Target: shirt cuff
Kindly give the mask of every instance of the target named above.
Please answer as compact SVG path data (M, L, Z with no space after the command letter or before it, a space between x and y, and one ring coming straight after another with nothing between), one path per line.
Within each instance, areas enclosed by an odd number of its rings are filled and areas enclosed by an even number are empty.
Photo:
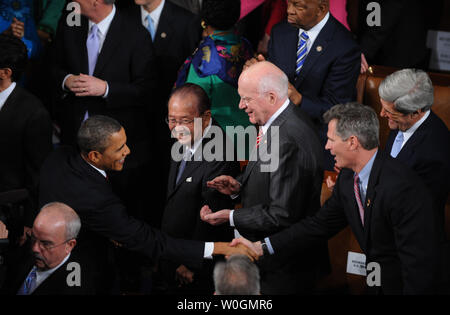
M69 74L67 75L66 75L63 81L62 85L62 89L65 91L69 91L67 88L66 90L65 83L68 78L69 77L73 75L74 74Z
M265 244L266 242L267 248L268 250L271 255L275 254L274 253L273 247L272 246L270 242L270 240L267 236L264 240Z
M214 247L214 243L212 242L205 242L204 252L204 256L202 256L206 259L213 259L212 254L213 256Z
M107 98L109 93L109 87L108 82L104 81L106 82L106 90L104 96L103 94L103 98Z
M234 219L233 216L234 210L231 210L229 215L229 219L230 225L231 227L235 227L234 223Z

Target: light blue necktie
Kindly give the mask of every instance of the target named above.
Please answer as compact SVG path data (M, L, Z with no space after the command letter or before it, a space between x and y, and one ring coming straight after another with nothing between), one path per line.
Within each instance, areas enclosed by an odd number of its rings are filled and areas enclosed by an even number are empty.
M94 72L97 60L99 53L99 46L100 48L98 33L98 26L95 24L92 25L86 44L87 46L88 55L89 69L89 75L92 76Z
M146 18L148 23L147 26L147 28L151 35L152 41L154 40L155 34L155 27L152 19L149 14L148 16L147 14L147 18Z
M24 282L23 286L21 288L18 292L17 295L29 295L36 285L37 267L35 266L34 266L31 271L28 275Z
M297 53L296 70L296 75L298 76L306 58L307 54L307 40L310 38L304 30L300 35L299 38Z
M394 141L394 143L391 150L391 156L394 158L396 158L400 151L401 150L404 139L403 133L402 131L398 131L398 133Z

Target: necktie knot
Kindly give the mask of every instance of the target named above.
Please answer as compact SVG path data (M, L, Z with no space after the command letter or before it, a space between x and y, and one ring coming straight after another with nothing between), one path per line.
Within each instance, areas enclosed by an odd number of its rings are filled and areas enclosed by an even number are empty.
M302 31L300 35L301 39L302 39L306 41L309 39L309 35L308 37L307 32L303 31L303 33Z
M93 24L90 31L90 35L93 36L95 35L96 36L98 32L98 26L95 24Z
M402 131L398 131L397 135L394 141L394 143L391 150L391 156L395 159L401 150L404 139L404 136Z
M261 140L263 137L264 136L263 129L262 127L259 127L259 130L258 135L256 141L256 147L258 147L261 141Z

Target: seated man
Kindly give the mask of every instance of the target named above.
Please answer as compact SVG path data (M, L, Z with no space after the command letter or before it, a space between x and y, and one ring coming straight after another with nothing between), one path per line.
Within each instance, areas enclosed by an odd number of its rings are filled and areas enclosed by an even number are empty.
M368 282L370 292L378 294L429 294L435 292L439 274L440 252L435 214L432 210L432 199L425 186L417 175L402 163L379 151L379 125L377 115L370 107L355 103L337 105L325 113L324 117L328 124L328 141L326 147L335 158L337 167L342 168L331 197L315 215L302 220L288 228L261 241L250 243L242 239L234 242L244 242L261 255L279 254L285 251L302 251L315 242L330 238L349 224L366 258L366 265L376 265L378 272L373 283Z
M173 137L177 139L177 145L184 146L186 153L192 157L181 161L175 161L173 155L170 162L170 169L168 182L166 203L162 223L162 231L173 237L206 241L230 241L233 237L232 228L226 226L215 228L200 219L199 210L203 205L208 204L214 210L232 207L232 199L206 186L207 182L222 174L236 176L239 172L239 162L226 160L226 141L223 142L223 149L220 156L211 161L206 155L203 149L215 142L219 136L216 132L220 130L222 135L226 137L225 133L211 116L211 103L205 91L199 86L188 82L174 91L168 103L168 125ZM214 291L211 275L213 268L213 262L208 261L203 264L201 269L193 269L192 267L178 264L166 263L160 265L166 272L166 280L175 288L179 288L179 283L174 283L176 278L189 290L195 290L200 294L210 294ZM233 149L233 144L228 140L228 148Z
M224 262L220 262L216 264L213 275L215 286L215 295L260 295L260 276L258 267L246 257L241 255L233 255Z
M26 46L18 39L12 36L0 35L0 146L9 154L0 154L0 192L26 188L30 196L30 203L26 207L26 219L15 216L19 211L10 211L10 213L4 213L8 220L7 224L12 234L23 235L23 226L32 227L34 217L33 210L37 208L37 188L39 180L39 170L45 158L52 149L52 123L48 113L40 101L34 96L17 84L26 68L28 59Z
M62 203L53 202L44 206L35 220L30 235L29 233L31 252L27 246L25 255L11 259L10 263L15 265L8 272L10 279L7 283L7 289L10 294L27 295L51 295L94 294L94 287L88 272L88 266L84 265L72 254L81 225L80 219L74 210Z
M58 200L67 204L73 208L80 217L83 226L80 233L79 246L83 255L88 257L95 268L96 276L101 277L102 293L110 292L115 279L115 267L111 259L113 249L110 240L117 242L125 248L139 252L156 261L163 257L184 264L197 266L202 263L203 258L212 258L213 254L220 254L229 255L233 249L224 243L208 243L196 241L187 241L174 239L127 214L127 210L120 199L114 194L106 172L117 171L122 171L126 158L131 153L127 145L127 138L124 128L114 119L104 116L92 116L83 123L78 133L78 140L79 152L70 147L62 147L54 151L45 161L41 171L40 191L39 200L41 205Z

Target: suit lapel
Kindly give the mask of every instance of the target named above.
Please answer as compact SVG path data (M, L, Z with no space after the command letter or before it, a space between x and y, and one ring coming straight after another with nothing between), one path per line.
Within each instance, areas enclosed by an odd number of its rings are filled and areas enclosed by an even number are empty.
M386 156L380 149L378 152L373 164L370 174L364 207L364 236L365 246L368 247L369 245L370 237L371 219L373 206L376 196L376 189L379 182L379 179L381 172Z
M409 161L410 157L414 155L415 148L420 147L420 145L423 141L427 134L431 128L433 118L433 114L431 111L429 116L420 126L407 141L399 153L397 158L402 161Z
M120 44L121 25L122 25L120 13L117 10L112 21L104 42L103 46L99 55L97 61L94 73L94 76L99 76L106 65L107 65L110 58L116 51L116 47Z
M333 20L334 18L330 15L329 19L320 32L309 51L302 68L295 82L295 86L298 87L307 76L309 71L313 68L315 64L323 53L326 51L328 43L333 37L335 28L336 27Z
M158 27L156 31L154 42L154 46L160 51L166 51L166 47L169 42L173 34L173 26L172 26L175 21L172 21L173 14L172 12L171 3L166 2L162 11L159 22Z
M13 108L14 105L12 104L17 104L16 98L17 99L18 98L20 91L19 92L20 86L16 84L16 86L11 93L4 104L1 110L0 111L0 115L3 117L8 117L8 115Z

